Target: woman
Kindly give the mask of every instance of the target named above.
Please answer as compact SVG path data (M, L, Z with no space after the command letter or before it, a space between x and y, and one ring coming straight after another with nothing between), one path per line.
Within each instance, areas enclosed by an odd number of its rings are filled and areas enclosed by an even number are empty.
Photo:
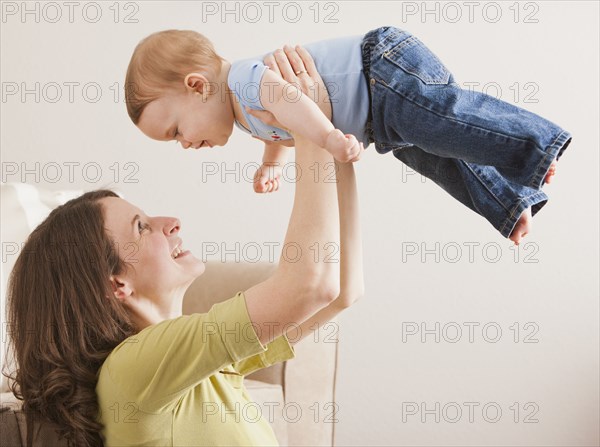
M228 300L214 305L208 313L182 316L182 302L185 290L204 270L204 265L185 249L179 234L181 223L175 218L146 216L141 210L108 191L90 192L56 209L33 231L17 262L10 279L8 317L18 368L11 389L23 401L31 429L33 412L60 425L60 434L75 446L126 445L176 445L223 444L278 445L273 433L264 419L221 424L201 419L203 403L216 401L229 407L235 399L249 400L240 378L251 371L294 357L293 344L282 330L294 323L294 335L308 336L309 329L326 322L363 295L362 255L356 190L352 164L336 165L338 182L315 182L312 176L299 176L285 244L293 243L306 254L315 246L340 241L340 264L305 255L291 262L283 256L273 276ZM288 82L298 82L305 93L313 93L326 114L332 115L324 94L325 90L312 60L289 49L267 60ZM317 166L327 178L333 159L327 152L298 137L296 159L300 169ZM241 385L243 393L231 394ZM337 196L339 215L334 204Z

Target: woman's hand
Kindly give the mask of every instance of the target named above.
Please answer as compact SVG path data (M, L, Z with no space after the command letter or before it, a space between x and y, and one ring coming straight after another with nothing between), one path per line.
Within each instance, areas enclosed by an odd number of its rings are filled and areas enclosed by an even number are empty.
M303 93L309 97L314 101L329 120L331 120L332 114L332 109L327 90L323 81L317 70L313 59L309 52L302 47L298 45L295 48L285 44L283 50L279 49L272 54L265 57L264 63L273 71L278 74L285 80L290 83L297 85Z
M263 61L271 70L280 76L286 81L297 86L302 92L314 101L329 120L331 120L332 114L332 109L327 90L324 83L317 70L312 57L305 49L300 46L292 47L286 44L282 49L278 49L274 53L267 55ZM269 125L281 128L284 128L269 111L259 111L247 108L246 111Z

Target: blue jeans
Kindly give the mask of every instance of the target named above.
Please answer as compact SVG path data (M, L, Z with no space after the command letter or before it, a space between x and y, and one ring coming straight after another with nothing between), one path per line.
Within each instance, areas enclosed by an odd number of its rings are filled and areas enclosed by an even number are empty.
M453 76L437 57L421 42L409 32L392 27L381 27L366 34L362 45L364 72L369 84L371 111L367 125L370 140L382 155L392 150L393 155L412 169L433 181L460 202L485 218L505 237L509 237L522 212L531 206L532 217L547 203L549 197L541 190L552 160L558 160L571 141L571 134L549 121L535 114L486 94L462 89L455 81Z

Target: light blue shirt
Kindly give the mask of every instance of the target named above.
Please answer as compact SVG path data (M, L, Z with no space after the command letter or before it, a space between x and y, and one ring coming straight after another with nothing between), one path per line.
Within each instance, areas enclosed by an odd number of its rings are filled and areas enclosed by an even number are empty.
M368 85L363 72L361 44L364 36L360 35L314 42L303 46L313 57L317 69L326 85L332 108L332 122L335 127L345 133L352 134L367 147L369 143L366 128L369 111ZM242 107L242 112L251 129L247 129L236 120L235 125L245 132L272 141L291 139L291 135L282 129L265 124L245 111L244 106L259 110L264 110L259 96L260 80L268 67L262 63L264 56L260 56L233 62L228 77L228 86L236 95Z

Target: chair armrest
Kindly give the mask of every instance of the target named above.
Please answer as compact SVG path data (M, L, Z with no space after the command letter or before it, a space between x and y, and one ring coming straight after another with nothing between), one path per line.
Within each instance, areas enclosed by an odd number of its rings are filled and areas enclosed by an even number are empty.
M294 345L296 356L293 360L287 361L284 366L284 397L287 405L296 406L302 410L302 417L297 421L288 425L289 446L330 446L334 445L334 435L335 421L339 417L335 396L335 387L337 372L339 319L337 317ZM289 414L293 416L294 412L290 409Z

